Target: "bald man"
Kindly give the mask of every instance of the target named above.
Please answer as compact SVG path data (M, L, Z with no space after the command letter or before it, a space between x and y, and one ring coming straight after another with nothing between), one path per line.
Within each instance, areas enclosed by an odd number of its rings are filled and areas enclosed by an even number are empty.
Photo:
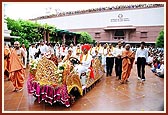
M14 49L11 51L10 58L9 70L10 74L9 77L11 81L13 84L14 88L13 92L18 92L22 90L23 89L25 74L23 66L24 66L25 58L25 54L23 50L23 49L20 48L20 44L17 40L15 43L14 41Z
M130 75L133 64L135 57L135 53L134 52L130 50L130 44L126 44L125 47L125 49L122 53L122 57L121 55L122 59L122 75L121 84L128 82L128 79Z

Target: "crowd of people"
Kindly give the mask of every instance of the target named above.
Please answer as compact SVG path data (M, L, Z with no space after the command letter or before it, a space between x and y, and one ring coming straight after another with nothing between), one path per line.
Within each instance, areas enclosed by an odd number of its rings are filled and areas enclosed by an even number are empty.
M113 66L115 70L116 79L120 81L120 84L127 83L134 63L137 64L137 76L138 80L144 81L146 80L145 73L145 66L147 65L151 66L151 70L156 73L157 76L164 77L164 50L151 47L145 48L145 42L141 42L140 48L132 49L130 44L124 44L120 40L117 45L113 47L113 44L108 44L108 43L101 45L98 41L95 46L92 44L76 44L78 45L70 44L69 46L62 44L57 43L54 45L50 43L46 43L45 41L40 41L40 44L32 43L27 52L27 51L23 43L20 48L20 42L16 41L13 48L9 48L5 43L4 48L4 72L5 78L9 79L13 84L14 88L15 86L14 92L22 91L25 77L25 70L27 66L27 60L41 59L44 56L51 60L58 66L58 63L62 62L63 63L70 60L70 58L75 58L79 63L74 65L75 70L80 76L84 73L88 71L94 72L92 67L91 69L92 60L96 58L99 59L106 74L106 78L112 76ZM90 73L90 77L94 79L94 75Z
M93 9L81 10L74 11L62 12L58 12L55 14L50 15L46 16L37 17L36 19L42 19L54 17L67 16L81 14L93 13L100 12L112 11L119 10L126 10L130 9L128 10L132 9L145 8L161 7L165 6L163 5L165 4L137 4L135 5L120 5L108 7L92 8Z
M149 63L147 64L151 67L151 71L157 75L158 76L162 78L164 77L164 49L162 48L149 48L149 55L148 59Z

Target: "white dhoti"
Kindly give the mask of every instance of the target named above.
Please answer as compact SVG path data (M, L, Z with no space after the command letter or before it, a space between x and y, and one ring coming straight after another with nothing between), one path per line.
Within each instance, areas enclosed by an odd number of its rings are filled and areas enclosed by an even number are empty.
M102 58L102 66L104 67L105 73L106 71L106 56L103 55Z
M86 85L87 77L87 73L91 70L87 68L89 67L87 67L82 65L77 65L76 64L75 69L80 77L80 79L82 86L85 85ZM86 72L86 75L80 75L85 72Z
M106 56L102 56L102 65L106 65Z
M81 65L76 65L74 69L76 70L79 75L80 77L82 73L87 72L88 72L88 67Z

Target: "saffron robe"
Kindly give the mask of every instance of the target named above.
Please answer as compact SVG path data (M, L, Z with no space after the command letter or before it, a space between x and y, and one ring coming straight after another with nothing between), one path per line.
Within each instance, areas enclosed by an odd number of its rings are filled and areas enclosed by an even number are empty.
M129 50L124 50L122 53L122 59L123 57L122 64L122 81L125 81L129 78L133 64L135 57L135 53L133 51Z
M12 50L10 57L9 71L10 73L9 77L11 81L12 82L14 87L16 87L14 88L19 90L22 89L24 84L25 74L22 62L20 60L15 50Z

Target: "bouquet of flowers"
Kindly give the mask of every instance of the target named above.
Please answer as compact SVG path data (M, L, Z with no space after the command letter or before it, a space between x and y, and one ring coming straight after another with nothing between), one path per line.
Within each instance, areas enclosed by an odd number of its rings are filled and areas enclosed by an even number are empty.
M36 59L33 59L35 60L31 59L29 64L31 69L36 69L37 67L38 61L40 60Z
M58 83L61 84L63 79L62 80L63 74L63 72L66 67L66 64L62 63L59 63L58 66L58 68L55 72L56 76L58 76Z
M37 68L38 62L40 60L36 59L33 59L35 60L31 59L29 64L30 66L30 73L35 74L35 72Z

